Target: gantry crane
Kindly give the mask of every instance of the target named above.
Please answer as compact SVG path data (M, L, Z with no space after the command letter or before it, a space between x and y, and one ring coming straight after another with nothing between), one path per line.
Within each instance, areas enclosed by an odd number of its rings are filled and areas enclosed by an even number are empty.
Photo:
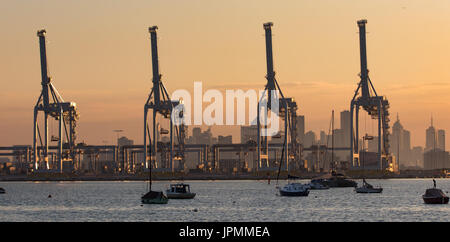
M159 146L160 148L163 168L170 168L173 173L174 169L174 160L179 160L179 166L184 167L184 147L186 127L182 121L183 117L183 111L175 112L174 108L183 106L180 101L172 101L169 96L161 80L161 75L159 72L159 68L157 42L157 26L151 26L149 30L151 42L152 67L153 75L153 87L144 106L144 146L145 168L159 168L156 159ZM156 117L158 113L164 117L162 118L170 119L170 129L169 131L170 141L168 149L170 153L168 161L166 154L166 149L161 148L167 146L158 143L156 135L157 133ZM153 138L152 140L147 121L148 109L151 109L153 114L153 120L152 127ZM175 151L173 142L174 134L173 130L174 126L179 148ZM149 147L147 147L147 135L149 142ZM150 163L149 161L148 153L150 153Z
M383 96L378 96L378 95L368 75L369 71L367 67L366 38L366 30L365 26L368 21L364 19L356 22L359 28L360 56L361 71L360 74L360 82L351 101L350 108L351 122L350 133L350 141L351 151L350 156L353 167L360 167L359 152L359 121L359 108L361 107L374 119L378 119L378 158L380 171L387 169L392 158L390 154L389 138L389 101Z
M273 25L272 21L263 24L265 32L266 48L266 55L267 73L266 77L267 81L263 94L258 102L257 113L257 150L258 168L262 170L266 168L270 168L269 156L268 137L270 136L274 136L274 134L268 134L267 131L268 126L267 119L269 112L272 111L272 115L278 115L284 122L284 139L282 149L282 153L280 163L284 160L287 170L289 166L289 159L291 158L295 161L299 161L300 155L297 144L296 125L296 117L297 105L293 98L285 98L275 77L275 73L273 65L272 40L272 33L271 29ZM261 108L263 108L263 115L264 121L263 128L266 130L261 134ZM289 150L289 134L291 139L291 147ZM272 103L277 103L278 106L272 108ZM281 98L278 97L278 92L281 96ZM267 93L267 99L264 98ZM276 100L276 102L271 101Z
M35 170L44 170L55 169L62 172L63 158L63 148L68 150L68 159L74 162L76 157L75 145L76 135L76 125L79 117L75 102L65 102L52 83L52 79L49 75L46 52L46 30L42 29L37 32L37 36L39 37L40 53L42 87L42 91L34 108L33 139L33 161ZM59 122L58 136L52 136L50 141L57 141L57 160L58 162L57 167L50 167L48 159L49 142L48 131L48 117L53 118ZM44 112L44 142L42 139L38 123L38 112ZM39 136L40 144L42 148L42 157L37 145L37 136ZM63 128L67 143L63 143Z

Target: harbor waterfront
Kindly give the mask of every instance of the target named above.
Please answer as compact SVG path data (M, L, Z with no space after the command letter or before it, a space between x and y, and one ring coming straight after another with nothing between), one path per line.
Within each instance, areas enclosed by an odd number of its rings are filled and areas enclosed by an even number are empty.
M46 172L36 173L14 175L0 175L0 181L130 181L135 180L137 181L148 180L148 174L143 172L134 174L82 174L68 173ZM236 180L269 180L275 180L277 176L277 171L262 171L264 172L232 173L206 173L208 172L198 173L168 172L154 172L152 176L153 180ZM447 170L412 170L410 171L404 171L397 173L374 171L348 171L344 174L353 179L363 179L361 178L378 179L407 178L446 178L450 177L450 172ZM306 179L312 179L331 173L327 172L318 173L316 172L290 172L290 175L294 175ZM280 180L289 175L286 171L280 171Z
M330 222L340 221L393 222L397 221L408 222L435 221L450 222L450 205L429 205L424 203L421 196L425 190L433 186L432 179L366 179L371 185L384 187L383 194L358 194L351 188L333 188L325 190L311 190L308 197L284 197L277 195L276 181L272 180L270 184L265 180L186 180L191 186L191 191L197 194L194 199L184 200L169 200L167 205L151 204L141 204L139 197L147 191L149 185L144 181L18 181L0 182L6 193L0 195L0 222L37 222L44 221L77 222L93 221L106 222L110 221L195 222L301 222L305 221ZM446 195L450 189L450 179L434 179ZM173 181L154 181L152 186L157 190L166 190ZM277 185L282 186L286 184L287 180L280 180ZM358 184L362 183L362 179L355 179ZM306 183L310 180L298 180L302 183Z
M291 236L297 241L312 235L323 240L339 238L361 239L357 232L369 233L374 240L407 235L416 236L420 232L446 234L434 225L450 223L450 134L450 68L446 67L450 56L450 1L332 1L328 0L244 1L166 1L162 0L114 1L46 1L5 1L0 11L4 36L0 40L0 63L3 79L0 96L0 224L3 235L29 236L31 241L41 238L105 241L108 235L117 240L163 239L169 241L190 240L280 240L279 236ZM399 223L408 225L408 230L400 230ZM105 224L106 229L97 228L96 224ZM421 229L411 229L415 222Z

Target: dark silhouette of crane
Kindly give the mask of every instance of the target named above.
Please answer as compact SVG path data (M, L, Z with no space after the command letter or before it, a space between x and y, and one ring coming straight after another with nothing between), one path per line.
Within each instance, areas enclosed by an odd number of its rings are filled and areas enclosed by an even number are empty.
M383 96L379 96L376 91L369 76L369 71L367 65L366 40L366 27L367 20L363 19L358 21L360 46L360 65L361 63L360 81L350 104L351 123L350 132L350 141L351 151L350 156L352 165L355 167L360 167L358 138L359 136L359 125L358 121L359 117L359 108L361 107L374 119L378 119L378 158L380 171L387 169L392 159L391 157L388 136L389 138L389 101Z
M33 148L34 154L33 159L34 165L34 169L39 170L57 169L62 173L63 148L68 150L67 160L72 161L75 165L76 153L75 149L76 131L75 129L77 122L79 116L77 112L76 103L72 102L65 102L52 83L52 79L49 75L46 51L46 30L45 29L37 31L37 35L39 38L41 70L41 80L42 90L34 109L33 136ZM48 159L49 142L48 127L48 121L49 117L58 121L59 125L58 132L58 136L52 135L51 140L52 141L58 142L57 149L57 167L50 167ZM38 123L38 112L44 112L44 141L42 139ZM37 142L37 136L39 136L39 140L43 152L38 151ZM64 144L63 128L65 136L66 142Z
M271 136L274 138L281 137L280 133L274 134L267 134L267 121L268 113L271 111L280 117L284 122L284 131L282 153L280 163L284 161L287 169L289 169L289 159L297 163L300 159L300 152L298 144L298 140L296 131L297 105L293 98L285 98L281 89L275 77L275 73L273 63L272 40L272 22L268 22L263 24L265 32L266 48L266 54L267 74L266 76L267 82L262 96L258 103L257 112L257 127L258 169L270 168L268 142L268 137ZM261 107L264 107L262 116L265 121L263 125L265 129L264 134L261 134ZM272 108L272 103L277 103L278 106ZM265 101L263 98L267 93L267 98ZM280 99L278 95L282 96ZM271 101L276 100L276 102Z
M155 168L159 168L156 159L158 150L161 150L161 157L165 159L160 162L165 166L161 168L168 168L174 171L174 159L179 160L179 167L184 167L184 152L185 132L186 128L183 122L180 121L173 123L178 120L183 119L183 111L176 112L177 117L173 116L175 107L182 107L181 101L172 101L169 96L161 80L161 75L159 72L159 67L157 41L157 26L151 26L149 30L151 42L152 67L153 77L153 87L144 106L144 147L145 167L150 169L150 165ZM163 117L163 118L170 119L170 124L169 135L170 137L169 148L166 144L158 143L156 135L157 131L156 116L159 112ZM147 120L148 110L151 109L153 114L153 120L152 127L153 139L151 138ZM178 148L175 154L173 137L174 139L174 125L178 144ZM150 144L147 148L147 136ZM150 164L148 158L148 153L150 153ZM170 153L167 161L167 153Z

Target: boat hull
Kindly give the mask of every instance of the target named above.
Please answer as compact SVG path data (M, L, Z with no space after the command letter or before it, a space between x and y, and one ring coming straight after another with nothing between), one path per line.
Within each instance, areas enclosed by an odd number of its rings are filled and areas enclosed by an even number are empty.
M310 184L309 187L310 190L324 190L329 189L329 187L319 183L317 184Z
M141 198L141 202L144 204L167 204L168 202L168 198L166 197L163 197L159 198Z
M166 192L168 199L193 199L196 195L196 193L172 193Z
M301 191L284 191L280 189L280 195L283 196L308 196L309 192L309 190Z
M381 188L363 188L359 187L361 188L355 188L355 191L358 193L381 193L383 189Z
M160 191L152 191L150 190L149 192L141 197L141 202L145 204L167 204L168 200L168 198Z
M425 203L428 204L447 204L449 201L449 197L426 197L424 196L422 197Z
M329 187L335 188L338 187L356 187L357 185L357 183L351 180L348 180L340 179L338 180L329 180L325 182L325 186L326 185Z

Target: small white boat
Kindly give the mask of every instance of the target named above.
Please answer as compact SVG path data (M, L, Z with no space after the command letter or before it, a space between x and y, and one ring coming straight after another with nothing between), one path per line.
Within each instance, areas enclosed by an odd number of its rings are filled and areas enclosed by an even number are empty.
M365 179L363 179L363 185L360 187L356 187L355 190L358 193L381 193L383 189L384 188L378 187L374 187L365 181Z
M281 196L308 196L309 192L309 187L310 186L299 183L289 183L282 188L279 189L279 191Z
M196 193L194 193L190 192L190 185L188 184L180 183L178 184L171 184L169 189L166 190L166 194L169 199L191 199L195 197Z

